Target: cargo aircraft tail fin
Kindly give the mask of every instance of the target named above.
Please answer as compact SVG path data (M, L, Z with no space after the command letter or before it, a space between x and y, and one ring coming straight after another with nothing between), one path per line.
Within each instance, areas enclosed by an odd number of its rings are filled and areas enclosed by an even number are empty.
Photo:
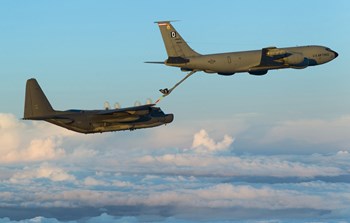
M25 99L24 114L24 119L31 119L37 117L41 117L49 115L54 113L55 112L47 98L36 80L36 79L32 78L32 79L27 80L26 87Z

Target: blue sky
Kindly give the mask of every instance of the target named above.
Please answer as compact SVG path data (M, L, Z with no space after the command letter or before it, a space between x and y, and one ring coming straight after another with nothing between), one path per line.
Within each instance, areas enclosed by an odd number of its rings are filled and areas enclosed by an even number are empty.
M0 76L0 150L3 155L0 159L0 223L30 219L47 222L83 219L87 222L113 221L118 222L142 222L146 220L164 222L194 222L201 220L222 222L230 220L252 222L303 222L314 221L327 222L350 221L349 179L350 175L350 96L348 65L350 48L349 41L350 2L308 1L304 2L252 1L78 1L1 1L0 6ZM158 89L171 86L186 75L178 69L159 65L145 64L144 61L160 61L166 59L166 52L157 25L152 22L160 20L181 20L173 24L193 49L201 53L214 53L258 49L269 46L284 47L302 45L324 45L338 52L340 57L326 64L301 70L288 69L273 71L264 76L258 77L243 73L227 77L197 72L168 97L162 100L159 105L164 111L175 115L174 122L166 126L144 130L93 135L80 135L48 124L21 120L23 110L25 80L36 77L55 109L83 108L90 109L102 108L105 101L118 102L123 106L133 105L135 101L145 102L149 98L156 100L160 95Z

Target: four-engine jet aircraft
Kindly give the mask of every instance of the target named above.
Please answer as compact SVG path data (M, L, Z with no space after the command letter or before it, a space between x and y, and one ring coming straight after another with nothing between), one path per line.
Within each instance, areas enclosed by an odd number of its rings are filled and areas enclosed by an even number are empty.
M76 110L58 111L53 109L38 83L35 79L28 79L26 85L26 89L24 113L24 119L29 120L43 120L70 130L82 133L99 133L111 131L131 130L154 127L173 122L173 114L164 114L160 108L154 106L154 104L144 105L126 108L105 110Z
M338 53L327 47L313 45L309 46L291 47L287 48L267 47L259 50L213 54L202 55L191 49L178 32L177 32L169 21L155 22L158 24L164 43L167 52L168 58L165 62L146 62L149 63L159 63L175 67L179 67L183 71L191 71L188 75L169 90L168 88L159 90L165 95L168 95L175 88L187 78L198 71L203 71L207 73L217 73L220 75L232 75L236 73L245 72L254 75L265 75L269 70L287 68L302 69L311 66L327 63L337 57Z

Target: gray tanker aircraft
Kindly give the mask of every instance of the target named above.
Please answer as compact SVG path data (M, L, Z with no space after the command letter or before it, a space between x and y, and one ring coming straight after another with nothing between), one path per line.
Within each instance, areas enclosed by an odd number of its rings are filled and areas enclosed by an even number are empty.
M148 63L155 63L164 64L168 66L179 67L183 71L189 71L187 76L170 89L161 89L160 91L166 96L187 78L198 71L203 71L207 73L215 73L227 76L237 73L246 72L253 75L263 75L267 74L268 70L288 68L303 69L309 66L313 66L326 63L336 58L339 54L327 47L314 45L306 46L282 48L272 47L267 47L260 50L247 51L212 54L202 55L196 52L189 46L175 29L169 21L159 21L158 23L167 53L168 59L163 62L145 62Z
M26 85L24 116L24 120L43 120L67 129L81 133L99 133L111 131L131 130L154 127L173 122L173 114L164 114L160 108L153 106L156 104L150 104L126 108L98 110L79 110L75 109L64 111L60 111L54 110L38 83L35 79L28 79Z

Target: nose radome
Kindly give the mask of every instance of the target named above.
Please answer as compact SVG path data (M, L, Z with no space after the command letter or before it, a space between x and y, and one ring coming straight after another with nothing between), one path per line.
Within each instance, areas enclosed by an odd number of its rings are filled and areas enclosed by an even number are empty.
M165 123L171 123L174 119L174 115L172 114L167 114L165 118Z
M333 51L334 53L334 58L337 58L339 54L337 52Z

